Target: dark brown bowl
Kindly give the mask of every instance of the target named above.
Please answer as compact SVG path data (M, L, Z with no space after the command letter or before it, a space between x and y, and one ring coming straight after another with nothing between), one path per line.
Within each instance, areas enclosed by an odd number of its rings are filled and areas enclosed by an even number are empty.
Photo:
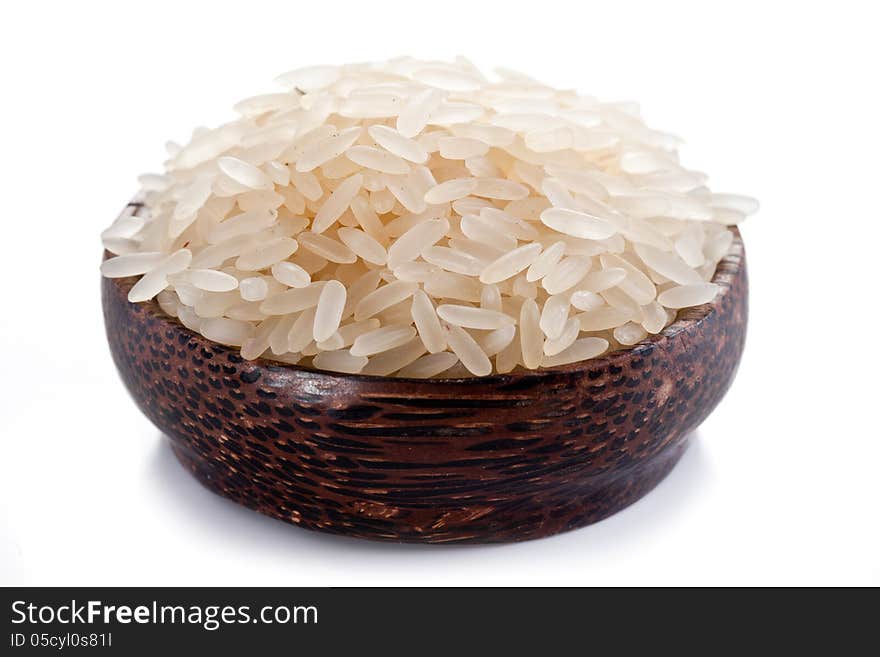
M574 365L481 378L420 380L328 373L264 360L244 361L235 349L213 343L164 314L155 302L132 304L126 298L134 279L103 279L102 288L106 330L113 358L126 386L145 415L167 436L178 459L210 490L267 515L311 529L373 539L413 542L506 542L543 537L596 522L635 502L664 478L685 451L688 436L717 405L733 379L743 349L747 318L747 277L742 243L738 233L731 254L721 262L714 279L722 288L714 302L681 312L676 323L632 348Z

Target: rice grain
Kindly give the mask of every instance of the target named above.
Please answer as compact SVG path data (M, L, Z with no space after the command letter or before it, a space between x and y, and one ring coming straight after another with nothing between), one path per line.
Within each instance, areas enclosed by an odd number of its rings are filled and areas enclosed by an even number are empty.
M317 343L328 339L336 332L339 327L345 305L347 292L343 284L335 280L330 280L323 286L318 300L313 328L313 337Z
M447 330L447 340L449 347L469 372L476 376L488 376L492 370L492 363L474 339L462 328L458 326L449 326Z

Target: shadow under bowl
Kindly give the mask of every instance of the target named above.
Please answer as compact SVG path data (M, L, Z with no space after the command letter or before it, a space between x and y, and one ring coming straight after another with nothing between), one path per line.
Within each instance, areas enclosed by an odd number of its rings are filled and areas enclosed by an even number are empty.
M573 365L478 378L418 380L330 373L266 360L244 361L236 349L211 342L162 312L155 301L131 304L126 296L135 279L102 279L102 293L107 337L116 366L140 409L169 438L176 457L210 490L272 517L310 529L372 539L412 542L503 542L539 538L594 523L635 502L663 479L685 451L687 438L719 402L733 380L743 349L747 319L747 277L742 243L738 232L729 255L720 263L713 280L722 287L714 302L681 311L675 323L631 348Z

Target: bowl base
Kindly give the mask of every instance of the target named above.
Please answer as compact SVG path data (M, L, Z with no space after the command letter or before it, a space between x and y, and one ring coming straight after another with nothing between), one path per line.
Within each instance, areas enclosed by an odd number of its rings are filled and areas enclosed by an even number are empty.
M689 440L685 437L654 456L624 470L581 481L574 476L569 484L528 496L494 500L489 505L485 497L474 505L463 503L456 507L433 507L417 503L410 508L360 505L358 509L327 511L326 501L316 500L307 503L294 499L278 500L276 491L269 491L221 461L203 456L186 444L172 438L169 443L176 458L208 490L270 517L312 530L367 539L411 543L498 543L523 541L546 537L596 523L633 504L657 486L671 471L687 449ZM404 516L411 531L399 532ZM323 511L315 516L316 509Z

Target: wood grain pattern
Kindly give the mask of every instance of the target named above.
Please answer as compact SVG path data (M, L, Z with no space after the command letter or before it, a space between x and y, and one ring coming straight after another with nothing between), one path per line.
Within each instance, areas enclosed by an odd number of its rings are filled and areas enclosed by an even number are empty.
M123 380L141 410L170 440L176 457L209 489L265 514L307 528L365 538L417 542L504 542L542 537L596 522L634 502L656 485L682 456L688 435L716 406L732 382L744 345L747 317L747 277L742 243L738 235L730 255L721 263L714 279L723 288L713 303L683 311L673 326L633 347L591 361L544 370L481 378L425 381L326 373L264 360L243 361L236 350L213 343L164 315L155 302L130 304L125 297L135 279L102 280L105 322L112 355Z

